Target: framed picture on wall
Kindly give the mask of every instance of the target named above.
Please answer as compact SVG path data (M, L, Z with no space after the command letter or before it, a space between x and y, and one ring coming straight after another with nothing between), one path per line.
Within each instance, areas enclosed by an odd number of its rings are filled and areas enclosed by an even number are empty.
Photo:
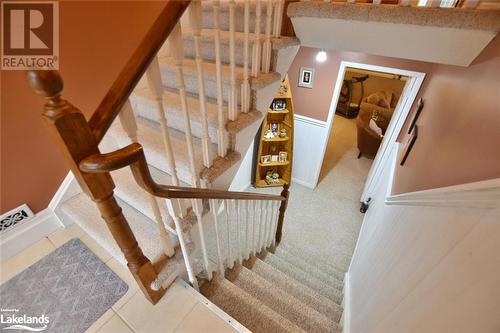
M300 87L309 88L313 88L314 78L314 70L313 68L301 67L300 69L298 86Z

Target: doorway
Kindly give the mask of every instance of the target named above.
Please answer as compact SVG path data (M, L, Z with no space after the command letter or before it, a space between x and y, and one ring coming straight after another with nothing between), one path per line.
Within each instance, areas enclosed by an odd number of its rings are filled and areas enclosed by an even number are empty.
M349 177L357 177L357 185L363 188L359 201L365 201L371 196L374 181L379 175L384 163L387 159L388 149L395 141L400 130L403 125L425 76L424 73L408 71L400 69L348 62L341 62L326 124L327 134L324 140L322 159L316 174L316 185L326 177L344 177L336 169L345 169Z

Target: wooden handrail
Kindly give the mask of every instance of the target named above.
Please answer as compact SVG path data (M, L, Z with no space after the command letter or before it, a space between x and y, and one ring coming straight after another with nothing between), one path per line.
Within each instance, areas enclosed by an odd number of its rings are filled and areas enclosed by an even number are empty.
M89 125L95 137L97 142L100 142L116 117L120 113L122 107L152 61L179 20L191 1L189 0L178 1L174 0L168 0L162 11L144 37L130 58L89 120Z
M247 200L267 200L286 201L286 196L278 195L261 194L248 192L239 192L219 190L164 185L158 184L152 179L142 146L136 142L125 147L110 153L100 154L94 154L82 160L79 164L80 170L87 173L105 173L130 166L136 181L141 188L154 195L160 197L172 199L224 199Z

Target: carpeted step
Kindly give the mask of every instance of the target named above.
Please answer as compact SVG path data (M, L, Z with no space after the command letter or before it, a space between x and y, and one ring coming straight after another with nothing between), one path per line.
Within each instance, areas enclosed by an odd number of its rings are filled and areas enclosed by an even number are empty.
M279 257L269 252L263 260L275 268L281 271L287 275L295 279L301 283L306 285L320 293L324 295L338 304L341 304L343 296L341 291L333 287L302 270Z
M81 193L64 202L61 206L61 211L71 220L77 224L101 245L105 249L122 263L126 264L125 259L121 251L109 231L105 222L101 217L100 213L95 203L85 194ZM156 224L151 220L123 201L118 198L115 198L122 209L123 213L129 224L144 254L151 260L155 260L159 258L163 255L163 251Z
M158 112L156 105L156 101L150 90L147 87L134 90L130 98L134 112L138 116L157 122L159 121ZM179 94L175 91L165 89L163 95L163 103L167 121L169 127L184 132L185 126L184 118L181 106L181 99ZM202 129L200 107L200 103L198 97L194 96L188 96L187 101L188 110L190 118L190 123L193 136L198 138L202 138ZM217 143L218 113L218 107L216 102L207 99L206 106L207 118L210 138L213 143ZM224 114L227 114L227 106L224 106Z
M177 71L177 67L175 61L172 57L161 57L159 60L163 84L168 88L178 90ZM183 68L186 90L189 94L198 95L198 77L196 64L193 59L184 59L183 64ZM216 75L216 68L215 63L205 61L203 65L205 80L205 89L206 97L216 100L217 96ZM280 74L275 72L271 72L266 74L261 74L257 77L250 78L251 89L256 90L260 89L280 80ZM221 65L223 92L223 100L227 102L230 89L230 66L226 64ZM243 67L236 67L236 83L239 90L243 76ZM240 102L240 98L238 95L238 102Z
M331 332L338 329L337 323L315 310L280 288L276 288L273 284L257 274L251 271L243 266L239 266L237 270L233 272L234 278L228 277L234 284L244 290L249 294L256 298L290 321L308 332Z
M310 254L307 249L293 247L292 245L289 245L285 242L280 243L278 249L284 250L288 253L295 258L299 258L303 262L309 263L313 262L317 262L317 266L322 268L320 269L329 275L336 277L336 280L343 281L345 276L346 271L332 262L325 261L326 258L320 257L317 255Z
M144 149L148 163L163 172L168 174L167 164L165 155L165 151L160 127L157 123L141 117L136 117L136 121L138 126L138 133L139 141ZM169 127L169 135L176 165L176 169L179 180L187 184L192 184L192 178L187 150L187 145L184 133ZM114 124L107 133L116 140L118 145L122 147L130 144L130 140L125 132L119 124ZM199 139L193 137L193 142L196 166L196 172L199 173L203 166L201 143ZM212 158L214 158L217 150L216 146L213 144L210 146Z
M203 29L201 33L201 47L203 55L203 59L215 62L216 60L215 51L214 36L215 30L211 29ZM235 32L235 62L237 66L243 66L244 59L243 55L244 49L244 32ZM221 31L220 34L221 60L222 63L226 64L230 63L229 41L230 37L228 31ZM184 54L186 58L195 58L195 54L194 37L191 31L183 31L184 49ZM273 51L295 45L299 45L299 39L292 37L271 38ZM257 38L255 34L251 33L249 37L249 69L251 66L251 49L254 42ZM262 43L264 40L264 35L261 34L260 39Z
M332 301L316 291L292 278L261 260L257 258L249 267L254 272L273 284L274 287L282 290L293 296L305 304L328 317L332 317L335 322L339 322L342 314L342 309L339 304Z
M306 332L251 295L246 292L226 279L217 276L209 282L204 284L200 291L209 299L224 311L234 318L247 328L256 333Z
M291 253L282 247L278 246L274 254L282 259L295 266L301 270L311 275L333 287L341 291L343 290L343 282L337 278L337 276L330 275L325 271L323 269L324 266L320 263L314 260L310 261L307 261L300 256Z
M214 28L213 11L213 7L211 2L202 1L202 28ZM242 19L244 16L244 3L241 1L236 1L235 8L235 31L244 31L244 20ZM220 1L220 29L229 31L229 6L227 1ZM261 33L265 33L267 5L267 1L261 1L261 14L260 27ZM255 1L250 1L249 30L249 31L253 32L255 27L255 7L256 9Z

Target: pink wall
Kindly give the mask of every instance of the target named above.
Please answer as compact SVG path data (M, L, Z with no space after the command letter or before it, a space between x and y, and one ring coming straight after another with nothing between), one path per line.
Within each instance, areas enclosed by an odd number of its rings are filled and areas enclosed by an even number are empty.
M318 50L304 47L300 49L289 71L289 75L294 99L294 109L297 114L325 121L327 116L341 60L423 72L428 74L419 94L427 101L419 123L419 138L405 165L397 168L394 192L401 193L500 177L500 155L498 146L500 142L500 38L496 37L474 62L468 68L442 65L348 52L328 51L328 61L321 63L316 63L314 58ZM314 67L316 76L313 89L301 88L297 84L300 67ZM401 134L400 141L405 142L405 136Z
M60 3L60 71L64 81L63 97L69 100L89 117L92 113L147 30L164 6L164 2L128 1L107 1L101 2L65 1ZM32 92L27 83L25 71L1 71L1 115L0 212L4 212L26 203L36 212L46 208L68 171L66 164L50 136L41 116L44 100Z

